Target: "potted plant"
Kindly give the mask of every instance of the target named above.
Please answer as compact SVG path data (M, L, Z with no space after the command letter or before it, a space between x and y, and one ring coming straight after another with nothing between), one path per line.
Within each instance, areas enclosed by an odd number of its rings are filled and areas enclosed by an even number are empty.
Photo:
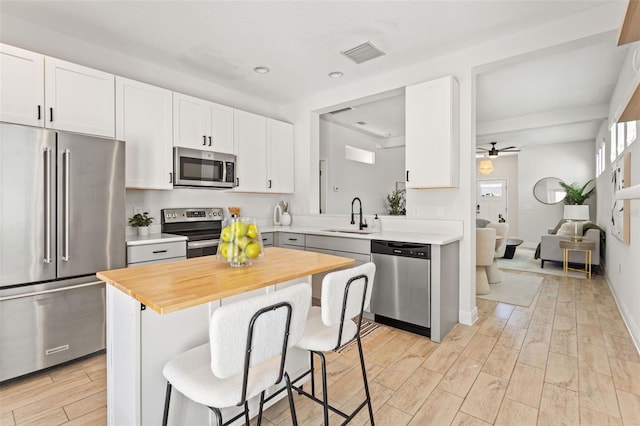
M568 205L583 205L586 200L591 197L597 187L594 186L587 191L587 187L594 181L592 179L588 181L581 187L576 183L568 184L562 181L559 182L563 189L565 189L566 195L564 199L564 203Z
M389 206L389 211L388 209L390 215L406 215L406 208L405 189L398 189L400 190L395 190L391 193L387 195L386 199Z
M142 213L138 213L133 216L129 219L129 224L137 229L137 235L148 235L149 231L149 227L153 222L153 217L149 216L149 212L144 212Z

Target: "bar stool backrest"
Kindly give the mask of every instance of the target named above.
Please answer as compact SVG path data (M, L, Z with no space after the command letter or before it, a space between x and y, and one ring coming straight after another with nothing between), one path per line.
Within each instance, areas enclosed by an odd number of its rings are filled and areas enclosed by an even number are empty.
M363 308L368 310L370 302L376 268L374 263L370 262L362 265L347 269L330 273L325 276L322 283L321 308L322 320L325 325L329 326L338 325L344 320L353 318L361 314ZM344 293L349 283L348 294ZM359 277L353 280L351 279L355 277ZM363 294L364 296L364 306L363 303Z
M248 367L254 367L281 354L287 349L282 346L290 347L296 344L303 336L305 324L311 302L311 286L307 283L296 285L264 295L243 300L223 306L213 312L210 324L211 371L219 378L228 378L241 373ZM276 365L272 363L268 365L281 369L276 384L281 379L284 365ZM253 336L249 335L250 326L253 321ZM255 315L262 310L259 316ZM288 340L285 335L288 331Z

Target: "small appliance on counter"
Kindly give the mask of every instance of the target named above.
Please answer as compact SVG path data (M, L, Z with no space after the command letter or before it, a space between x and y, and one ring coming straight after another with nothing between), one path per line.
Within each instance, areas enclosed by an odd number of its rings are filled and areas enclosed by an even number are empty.
M187 237L187 258L191 258L212 255L216 254L220 239L220 235L224 218L224 212L222 208L181 208L175 209L161 209L161 232L166 233L185 236Z

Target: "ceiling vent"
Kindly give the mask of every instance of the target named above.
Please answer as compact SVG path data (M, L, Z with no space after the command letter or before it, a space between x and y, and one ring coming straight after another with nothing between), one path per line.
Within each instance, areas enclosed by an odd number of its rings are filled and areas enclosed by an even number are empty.
M342 52L341 53L358 64L374 59L381 56L386 54L383 52L368 41L365 43Z
M346 107L344 108L332 111L329 113L333 115L348 111L355 109L352 107Z

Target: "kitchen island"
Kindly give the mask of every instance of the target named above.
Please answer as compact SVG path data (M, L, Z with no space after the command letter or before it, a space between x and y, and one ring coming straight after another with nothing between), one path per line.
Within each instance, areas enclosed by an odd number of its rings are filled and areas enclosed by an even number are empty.
M210 256L130 268L99 272L96 276L108 284L107 289L107 389L108 425L134 424L139 425L156 425L161 423L165 383L162 371L164 364L176 354L207 342L209 318L216 308L240 299L268 293L301 282L310 282L311 275L353 265L355 260L338 256L278 248L267 248L263 259L255 261L251 267L235 268ZM172 398L170 424L213 424L209 410L184 398L176 392ZM287 369L292 376L298 376L308 367L308 354L293 347L287 357Z

